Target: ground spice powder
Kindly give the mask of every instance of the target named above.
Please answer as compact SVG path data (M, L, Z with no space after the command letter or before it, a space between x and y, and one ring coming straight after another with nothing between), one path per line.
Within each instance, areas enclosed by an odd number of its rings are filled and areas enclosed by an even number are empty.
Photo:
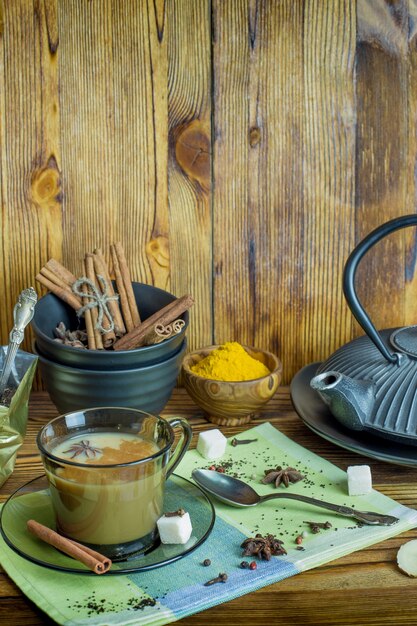
M227 342L211 352L211 353L190 368L192 372L200 376L214 380L225 381L240 381L256 379L269 375L270 371L262 362L250 356L242 346L237 342Z

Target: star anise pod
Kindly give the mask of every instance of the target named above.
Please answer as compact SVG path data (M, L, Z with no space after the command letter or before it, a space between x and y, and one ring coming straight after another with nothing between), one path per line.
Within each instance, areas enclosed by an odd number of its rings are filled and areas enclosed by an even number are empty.
M87 458L95 458L96 454L100 454L102 451L101 449L91 446L89 441L87 439L86 441L82 440L82 441L78 443L74 443L69 449L64 451L64 453L72 454L71 459L72 459L84 453Z
M277 488L282 482L287 488L290 483L295 483L303 479L304 477L300 472L295 469L291 467L283 468L281 466L277 466L275 469L271 469L265 470L265 477L260 481L264 484L269 484L274 482Z
M244 549L243 556L256 556L261 559L269 561L272 556L279 556L287 553L283 546L283 542L272 535L268 534L264 537L258 533L254 538L248 538L240 545Z

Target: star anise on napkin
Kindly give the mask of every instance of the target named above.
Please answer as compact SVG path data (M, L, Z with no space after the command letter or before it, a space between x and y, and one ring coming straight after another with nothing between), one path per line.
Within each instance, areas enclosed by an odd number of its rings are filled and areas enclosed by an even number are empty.
M265 477L260 481L264 484L269 484L274 482L277 488L282 482L287 488L290 483L295 483L303 479L304 477L301 473L292 467L288 467L284 469L280 466L278 466L274 469L265 470Z
M272 556L277 556L287 554L287 553L283 546L283 542L275 537L271 534L267 534L264 538L261 534L256 534L255 538L248 538L240 545L244 549L243 556L256 556L261 559L269 561Z

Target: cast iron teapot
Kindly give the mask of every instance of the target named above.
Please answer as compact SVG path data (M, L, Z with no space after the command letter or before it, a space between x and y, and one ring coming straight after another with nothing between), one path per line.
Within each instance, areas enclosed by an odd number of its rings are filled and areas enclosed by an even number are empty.
M378 332L358 299L355 288L355 276L358 264L369 249L388 234L408 226L417 225L417 215L407 215L387 222L370 233L351 253L344 268L343 283L344 295L354 316L367 334L352 341L338 349L329 359L320 365L316 375L310 382L311 387L317 391L336 419L348 428L358 431L364 430L408 444L417 445L417 326L383 330Z

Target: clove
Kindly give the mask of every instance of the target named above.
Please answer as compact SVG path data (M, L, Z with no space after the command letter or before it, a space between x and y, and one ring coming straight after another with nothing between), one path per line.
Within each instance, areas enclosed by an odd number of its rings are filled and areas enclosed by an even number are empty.
M209 586L213 584L221 582L224 583L226 582L228 577L226 573L218 573L220 574L216 577L204 583L204 586Z
M315 522L306 521L302 522L305 523L309 525L312 533L316 534L320 532L320 529L328 529L332 527L331 523L327 521L323 523L319 522Z
M259 441L256 439L246 439L248 440L233 438L231 441L231 445L235 447L238 445L250 444L251 443Z
M177 510L171 512L167 512L163 515L166 517L174 517L178 516L181 517L185 514L185 510L181 508Z

